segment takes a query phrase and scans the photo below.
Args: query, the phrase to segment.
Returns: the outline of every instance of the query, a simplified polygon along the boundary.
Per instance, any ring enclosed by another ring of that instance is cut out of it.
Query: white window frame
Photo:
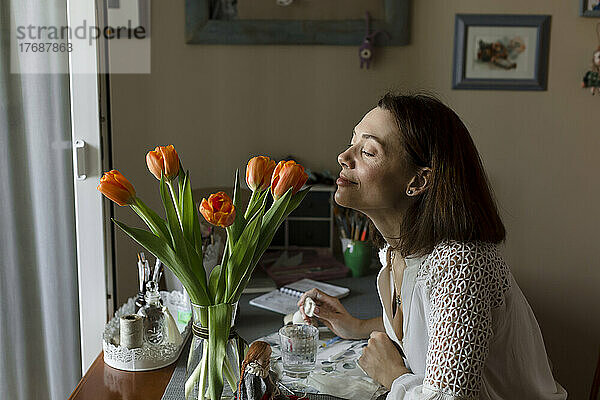
[[[101,52],[102,42],[95,41],[89,46],[80,46],[69,54],[70,101],[71,107],[71,125],[74,148],[73,156],[75,176],[75,204],[80,328],[82,375],[86,372],[102,350],[102,334],[109,315],[113,313],[112,298],[112,253],[110,236],[107,227],[111,206],[104,203],[102,196],[96,189],[106,163],[106,156],[110,150],[103,141],[102,129],[106,122],[102,115],[103,109],[101,91],[104,85],[99,69],[100,62],[105,62]],[[104,20],[104,0],[97,0],[102,7],[97,8],[95,0],[67,0],[68,25],[75,26],[85,20],[89,23]],[[78,152],[75,148],[75,143],[85,142],[84,148]],[[84,179],[77,179],[83,175]]]

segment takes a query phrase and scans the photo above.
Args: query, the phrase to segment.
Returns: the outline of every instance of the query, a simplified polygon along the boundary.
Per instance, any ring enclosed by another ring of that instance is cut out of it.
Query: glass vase
[[[223,399],[227,400],[234,399],[240,377],[241,365],[248,347],[246,342],[238,335],[235,329],[235,321],[237,306],[237,302],[232,304],[223,304],[215,306],[203,306],[192,304],[192,314],[193,322],[192,329],[193,335],[188,357],[186,372],[185,395],[186,400],[208,399],[215,400]],[[214,381],[209,374],[214,373],[209,366],[210,358],[209,353],[215,354],[210,351],[210,332],[223,331],[222,327],[211,327],[209,314],[211,307],[220,307],[219,312],[227,312],[231,314],[230,324],[225,346],[225,358],[223,363],[222,374],[223,387],[221,394],[218,390],[211,390],[210,383]],[[215,395],[215,399],[211,399],[211,392]]]

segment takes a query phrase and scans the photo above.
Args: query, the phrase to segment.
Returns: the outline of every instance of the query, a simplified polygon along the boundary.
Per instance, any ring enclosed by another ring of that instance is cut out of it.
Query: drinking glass
[[[290,377],[299,378],[306,378],[315,367],[319,334],[318,328],[312,325],[300,324],[283,326],[279,331],[279,333],[282,355],[282,361],[284,373]]]

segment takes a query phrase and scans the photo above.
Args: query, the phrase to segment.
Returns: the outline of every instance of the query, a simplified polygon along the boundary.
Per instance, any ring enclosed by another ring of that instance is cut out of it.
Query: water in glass
[[[280,329],[279,333],[282,355],[283,370],[289,376],[301,378],[306,378],[315,367],[319,333],[317,328],[311,325],[288,325]]]

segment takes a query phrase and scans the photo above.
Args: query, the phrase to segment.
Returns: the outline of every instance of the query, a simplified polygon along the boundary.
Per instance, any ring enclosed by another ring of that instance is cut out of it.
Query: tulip
[[[213,225],[224,227],[232,225],[235,219],[236,211],[231,198],[223,191],[210,195],[208,200],[203,198],[199,209],[206,221]]]
[[[292,188],[292,195],[296,194],[308,179],[308,175],[304,172],[304,168],[299,164],[292,160],[288,161],[280,161],[274,171],[271,180],[271,191],[274,199],[276,200],[283,196],[287,191],[288,189]]]
[[[154,151],[150,151],[147,153],[146,160],[148,168],[153,175],[159,180],[161,179],[161,173],[163,174],[165,181],[170,181],[178,176],[180,163],[178,155],[172,144],[168,146],[157,146]]]
[[[246,171],[246,181],[249,188],[253,191],[267,189],[270,185],[271,177],[276,165],[275,161],[265,156],[257,156],[249,160]]]
[[[120,206],[130,205],[134,203],[136,196],[135,190],[129,181],[117,170],[111,170],[110,172],[106,172],[101,179],[97,189],[105,196],[116,203]]]

